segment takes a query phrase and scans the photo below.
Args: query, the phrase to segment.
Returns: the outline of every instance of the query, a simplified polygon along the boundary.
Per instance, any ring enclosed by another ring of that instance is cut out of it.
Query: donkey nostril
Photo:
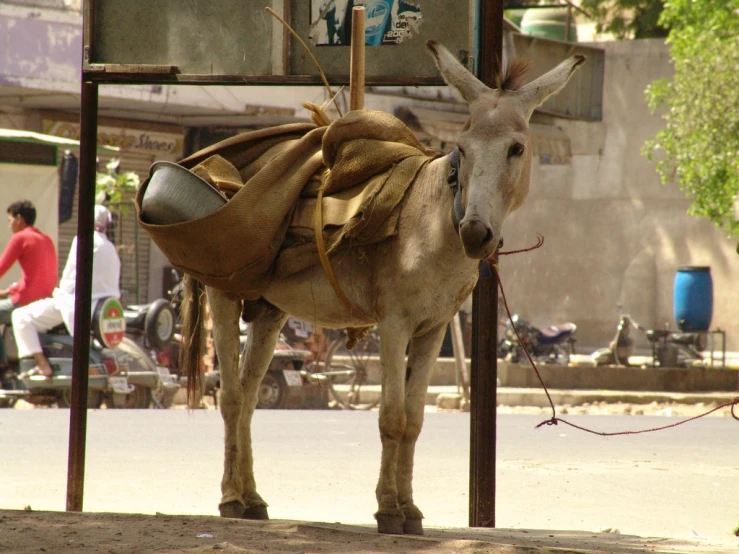
[[[504,245],[504,239],[501,237],[498,244],[498,249],[500,250]]]
[[[489,244],[492,240],[493,238],[493,234],[492,229],[488,228],[487,227],[487,231],[483,239],[482,244],[485,245]]]

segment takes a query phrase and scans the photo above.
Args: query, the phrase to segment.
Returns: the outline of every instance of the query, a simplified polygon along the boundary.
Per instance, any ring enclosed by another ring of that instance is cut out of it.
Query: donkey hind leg
[[[241,470],[243,483],[242,500],[245,510],[241,517],[245,519],[268,519],[267,504],[258,493],[253,470],[253,461],[251,435],[251,422],[258,400],[259,387],[273,357],[275,347],[281,330],[287,319],[287,314],[273,307],[267,310],[249,325],[246,347],[241,362],[240,382],[243,392],[243,403],[239,425],[239,465]]]
[[[445,324],[422,335],[411,339],[406,375],[405,394],[405,409],[406,423],[398,454],[397,473],[398,502],[404,516],[403,529],[404,534],[423,534],[422,520],[423,515],[413,502],[412,482],[415,446],[423,425],[424,416],[425,398],[435,361],[439,353],[446,328]]]
[[[406,418],[404,406],[405,388],[405,352],[410,334],[403,325],[392,325],[384,321],[380,328],[381,386],[381,400],[379,414],[379,425],[382,449],[380,474],[376,490],[378,510],[375,516],[379,533],[402,534],[404,517],[398,501],[397,474],[398,453],[401,441],[405,432]]]
[[[238,319],[240,315],[240,301],[230,298],[223,292],[207,287],[206,292],[213,322],[214,343],[219,362],[221,394],[220,410],[224,421],[225,439],[224,471],[221,484],[222,495],[219,509],[222,517],[241,517],[245,508],[241,500],[243,487],[237,454],[239,447],[238,424],[241,412],[242,394],[238,376],[239,350],[239,334]]]
[[[256,506],[261,507],[256,509],[263,519],[267,517],[266,504],[256,492],[251,462],[250,437],[248,427],[246,433],[246,448],[241,448],[245,441],[243,427],[245,388],[239,376],[239,331],[238,322],[241,310],[241,302],[216,289],[206,288],[213,321],[213,331],[216,350],[218,355],[221,387],[221,398],[220,409],[224,421],[225,437],[224,471],[221,485],[222,495],[219,509],[222,517],[233,517],[238,518],[248,516],[248,511]],[[265,370],[274,349],[265,347],[268,352]],[[248,450],[245,464],[243,450]]]

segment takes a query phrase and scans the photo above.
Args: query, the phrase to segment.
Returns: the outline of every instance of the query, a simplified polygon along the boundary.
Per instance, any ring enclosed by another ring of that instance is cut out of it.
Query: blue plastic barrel
[[[679,329],[684,332],[701,331],[709,330],[712,317],[713,299],[713,288],[710,267],[696,266],[678,267],[675,277],[674,286],[673,308],[675,320]]]

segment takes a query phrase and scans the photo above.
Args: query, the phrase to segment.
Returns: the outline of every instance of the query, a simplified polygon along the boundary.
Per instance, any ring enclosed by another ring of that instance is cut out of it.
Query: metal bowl
[[[175,163],[164,161],[158,161],[151,166],[148,184],[141,201],[142,220],[147,223],[159,225],[166,225],[185,222],[203,218],[215,212],[227,203],[226,197],[215,187],[191,171]]]

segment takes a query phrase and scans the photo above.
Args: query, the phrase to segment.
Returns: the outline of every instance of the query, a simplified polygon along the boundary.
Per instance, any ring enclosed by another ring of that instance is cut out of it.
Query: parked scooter
[[[629,334],[632,328],[643,330],[629,315],[621,313],[615,336],[609,343],[608,347],[600,349],[592,354],[592,358],[596,366],[613,365],[629,365],[629,357],[633,355],[635,350],[634,341]]]
[[[527,361],[524,346],[534,361],[545,363],[557,363],[563,365],[569,364],[570,355],[575,354],[575,334],[577,327],[574,323],[567,323],[551,326],[540,330],[521,318],[517,314],[513,314],[510,320],[506,321],[498,345],[498,357],[516,363]],[[521,343],[516,335],[515,329],[520,337]]]
[[[172,405],[174,396],[179,387],[165,368],[158,367],[134,339],[126,335],[126,325],[121,304],[115,297],[98,300],[92,319],[88,388],[88,408],[99,408],[104,402],[107,408],[148,408],[152,404],[157,407],[168,407]],[[13,407],[19,398],[35,405],[56,405],[63,407],[71,407],[71,391],[73,340],[63,324],[39,335],[44,353],[50,363],[53,372],[51,378],[28,377],[24,374],[35,365],[33,359],[19,359],[12,328],[6,325],[1,334],[9,364],[0,371],[0,407]],[[166,326],[147,318],[148,310],[142,305],[141,312],[144,322],[149,321],[149,329],[163,330]],[[130,332],[136,335],[135,325]]]
[[[616,333],[608,347],[597,350],[592,356],[596,366],[611,365],[629,366],[629,357],[634,355],[634,341],[630,336],[630,329],[637,329],[645,333],[646,338],[652,349],[652,367],[686,367],[695,361],[704,359],[700,351],[705,349],[706,336],[705,332],[674,332],[668,329],[649,329],[636,322],[630,315],[621,313]]]

